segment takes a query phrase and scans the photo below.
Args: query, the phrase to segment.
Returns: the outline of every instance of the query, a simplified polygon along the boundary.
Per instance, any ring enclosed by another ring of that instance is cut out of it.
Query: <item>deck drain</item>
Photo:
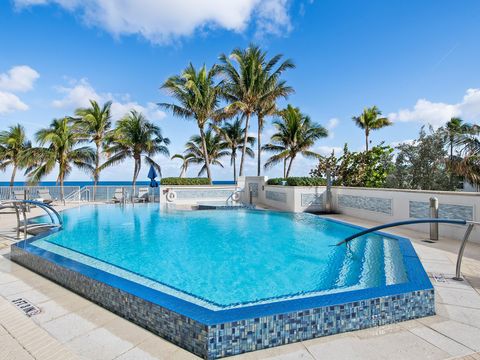
[[[15,306],[23,312],[29,317],[39,314],[42,311],[38,307],[30,303],[27,299],[22,298],[18,298],[11,301]]]

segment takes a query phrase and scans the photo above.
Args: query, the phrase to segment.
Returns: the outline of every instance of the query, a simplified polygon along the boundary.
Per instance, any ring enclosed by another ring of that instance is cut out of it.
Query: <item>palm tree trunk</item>
[[[236,166],[236,155],[235,150],[232,150],[232,155],[233,171],[234,182],[235,184],[237,183]]]
[[[184,165],[182,165],[181,170],[181,172],[179,176],[181,178],[183,178],[185,173],[185,169]]]
[[[365,138],[366,152],[368,152],[369,148],[369,132],[367,128],[365,131]]]
[[[449,174],[450,190],[454,190],[453,179],[453,171],[452,167],[453,157],[453,140],[451,140],[450,143],[450,165]]]
[[[286,170],[287,158],[284,158],[283,165],[283,177],[285,180],[286,176]]]
[[[94,202],[96,199],[96,195],[99,178],[100,157],[100,145],[98,144],[96,144],[96,157],[95,162],[94,177],[93,196]]]
[[[199,127],[202,144],[202,150],[205,162],[205,165],[208,179],[209,179],[210,184],[212,184],[212,179],[211,175],[209,158],[206,143],[204,130],[202,125]]]
[[[296,156],[292,156],[290,160],[290,161],[287,171],[285,178],[288,178],[290,173],[293,161],[295,157]]]
[[[245,160],[246,150],[248,142],[248,131],[249,127],[250,113],[247,113],[246,116],[245,130],[244,143],[242,149],[242,154],[240,163],[239,176],[243,176],[244,160]]]
[[[63,201],[64,201],[64,176],[63,172],[60,172],[59,176],[60,188],[60,200]]]
[[[12,173],[10,181],[10,187],[13,187],[14,185],[15,175],[16,177],[17,165],[15,164],[14,163]]]
[[[257,176],[261,176],[261,138],[263,126],[263,116],[259,115],[258,117],[258,121],[257,140]]]

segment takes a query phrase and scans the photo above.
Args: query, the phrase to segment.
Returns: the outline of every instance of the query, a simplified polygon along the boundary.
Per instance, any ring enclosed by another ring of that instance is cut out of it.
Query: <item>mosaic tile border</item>
[[[259,188],[259,184],[257,183],[250,183],[248,184],[249,190],[249,194],[250,192],[252,193],[252,197],[258,198]]]
[[[265,193],[266,200],[267,199],[272,200],[274,201],[286,203],[287,199],[287,194],[283,192],[282,192],[267,190]]]
[[[383,213],[388,215],[392,215],[392,199],[386,198],[373,197],[350,195],[338,194],[338,203],[339,207],[344,207],[360,209],[375,212]]]
[[[302,207],[313,206],[318,206],[323,207],[323,192],[322,194],[312,193],[302,193],[301,196],[301,205]]]
[[[439,203],[439,217],[449,219],[463,219],[469,221],[473,220],[474,209],[473,206]],[[412,218],[426,218],[430,217],[430,213],[429,202],[415,201],[409,201],[409,216]]]

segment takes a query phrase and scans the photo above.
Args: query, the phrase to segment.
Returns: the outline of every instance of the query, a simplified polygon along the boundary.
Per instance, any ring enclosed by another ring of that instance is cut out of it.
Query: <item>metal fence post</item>
[[[431,197],[433,198],[430,198],[430,217],[433,218],[438,218],[439,213],[438,212],[439,205],[438,200],[439,199],[435,197]],[[439,224],[437,223],[430,223],[430,240],[433,241],[438,241],[439,235]]]

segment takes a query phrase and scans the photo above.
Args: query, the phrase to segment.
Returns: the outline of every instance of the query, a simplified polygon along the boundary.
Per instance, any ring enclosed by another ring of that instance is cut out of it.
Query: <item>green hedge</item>
[[[189,178],[171,177],[167,177],[169,178],[165,178],[161,179],[161,185],[210,185],[210,182],[208,178]]]
[[[287,186],[325,186],[327,181],[323,178],[317,177],[290,177],[286,179],[280,178],[273,178],[268,180],[267,183],[269,185],[282,185],[282,182],[285,181]]]

